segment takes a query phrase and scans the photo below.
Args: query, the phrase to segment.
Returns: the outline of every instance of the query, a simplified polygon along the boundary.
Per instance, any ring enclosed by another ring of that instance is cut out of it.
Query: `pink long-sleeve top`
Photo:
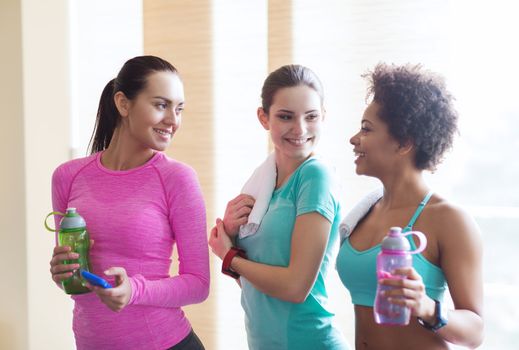
[[[199,303],[207,298],[209,290],[209,261],[206,230],[205,206],[196,174],[193,169],[158,152],[145,165],[126,171],[111,171],[101,164],[101,153],[64,163],[55,170],[52,180],[52,198],[54,211],[64,212],[68,207],[75,207],[80,215],[85,218],[90,236],[94,243],[89,255],[93,272],[104,277],[103,271],[111,267],[124,267],[129,277],[132,291],[130,303],[118,313],[112,311],[100,301],[93,292],[74,296],[73,327],[77,349],[166,349],[176,344],[189,334],[191,327],[181,308],[185,305]],[[171,254],[176,243],[179,257],[179,274],[170,278]],[[105,278],[113,284],[114,279]]]

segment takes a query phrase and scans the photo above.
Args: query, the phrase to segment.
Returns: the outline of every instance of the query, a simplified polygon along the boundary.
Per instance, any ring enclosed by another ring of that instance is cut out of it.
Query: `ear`
[[[257,115],[258,119],[265,130],[270,130],[270,127],[268,122],[269,120],[269,116],[267,115],[262,107],[259,107],[257,110]]]
[[[414,143],[409,140],[399,146],[398,151],[398,152],[400,155],[404,155],[408,154],[414,150]]]
[[[322,108],[322,121],[324,121],[326,116],[326,110],[323,106]]]
[[[114,102],[117,109],[121,117],[127,117],[129,114],[130,101],[128,99],[122,91],[118,91],[114,96]]]

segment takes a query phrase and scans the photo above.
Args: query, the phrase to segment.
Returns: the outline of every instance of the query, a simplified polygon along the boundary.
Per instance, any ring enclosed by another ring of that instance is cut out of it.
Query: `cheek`
[[[394,158],[397,152],[393,144],[389,143],[381,143],[377,145],[376,146],[376,151],[381,161],[389,160]]]
[[[282,127],[278,125],[270,125],[268,130],[272,138],[273,137],[280,137],[280,135],[284,135],[282,134],[286,131],[284,131],[283,127]]]
[[[142,131],[145,129],[147,124],[150,124],[141,116],[143,115],[138,115],[135,119],[134,117],[132,122],[134,131],[138,131],[136,132]]]
[[[316,136],[320,136],[320,135],[322,131],[322,124],[320,123],[316,125],[313,125],[310,129]]]
[[[176,121],[174,125],[173,126],[173,133],[176,133],[180,128],[182,124],[182,119],[180,116]]]
[[[270,137],[272,140],[276,140],[281,138],[280,134],[278,132],[271,129],[270,132]]]

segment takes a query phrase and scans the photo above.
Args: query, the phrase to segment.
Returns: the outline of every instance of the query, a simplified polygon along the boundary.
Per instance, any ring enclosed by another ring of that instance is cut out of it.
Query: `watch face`
[[[437,323],[431,328],[435,331],[436,331],[440,329],[445,326],[446,326],[447,322],[445,320],[438,318],[437,319]]]

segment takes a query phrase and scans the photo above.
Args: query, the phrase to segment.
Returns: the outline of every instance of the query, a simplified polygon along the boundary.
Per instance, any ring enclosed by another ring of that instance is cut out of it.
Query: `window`
[[[485,252],[484,265],[486,337],[482,349],[513,348],[512,341],[519,332],[519,305],[514,301],[519,290],[519,276],[514,269],[519,260],[514,252],[519,239],[515,229],[519,224],[519,188],[516,184],[519,174],[517,129],[519,130],[519,106],[514,102],[519,76],[519,49],[516,44],[519,25],[515,17],[518,5],[509,1],[484,2],[464,1],[329,1],[316,3],[304,0],[294,0],[294,60],[312,68],[321,76],[325,86],[328,117],[328,132],[321,140],[322,151],[335,163],[344,182],[346,207],[350,206],[375,183],[354,174],[351,147],[347,140],[358,128],[360,117],[364,108],[365,84],[359,75],[381,61],[392,63],[421,63],[427,68],[446,76],[448,86],[456,98],[460,117],[460,136],[435,175],[426,177],[434,189],[468,209],[481,228]],[[354,340],[352,318],[347,314],[341,317],[341,325],[349,339]],[[334,305],[340,316],[349,305]],[[331,290],[335,293],[343,287],[338,283]]]
[[[519,108],[514,98],[517,91],[519,51],[516,41],[519,24],[513,16],[518,13],[515,2],[500,0],[490,3],[484,2],[444,0],[435,2],[410,0],[394,2],[380,0],[360,1],[329,0],[325,1],[292,0],[292,31],[292,62],[303,64],[311,68],[320,76],[325,88],[325,103],[327,111],[326,131],[321,140],[320,151],[335,165],[344,185],[344,203],[348,209],[377,183],[373,180],[355,176],[352,149],[347,140],[358,129],[365,102],[365,81],[359,76],[378,62],[397,63],[420,63],[446,77],[448,86],[456,98],[460,117],[460,134],[451,153],[433,176],[427,175],[428,181],[436,191],[466,208],[474,217],[481,228],[485,251],[484,264],[486,337],[482,349],[511,348],[514,335],[519,334],[519,304],[513,302],[519,290],[519,276],[513,269],[519,262],[514,248],[519,241],[516,229],[519,225],[519,188],[516,184],[519,173],[518,150]],[[331,299],[341,327],[350,342],[354,339],[352,306],[347,292],[335,275],[331,279]],[[236,169],[234,176],[246,177],[250,170]],[[259,92],[260,84],[256,81],[250,81]]]

